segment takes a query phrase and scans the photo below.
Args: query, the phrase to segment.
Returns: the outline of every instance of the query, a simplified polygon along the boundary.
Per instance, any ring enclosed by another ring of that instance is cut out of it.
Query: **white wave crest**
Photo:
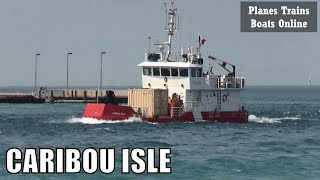
[[[142,122],[142,120],[140,118],[134,117],[124,120],[100,120],[93,118],[84,118],[86,117],[78,118],[74,117],[70,119],[66,122],[71,123],[75,123],[92,124],[101,124],[106,123],[110,124],[119,123],[127,123]]]
[[[254,115],[249,115],[249,122],[264,123],[272,123],[270,124],[277,123],[281,123],[281,120],[298,120],[302,118],[298,117],[288,117],[276,118],[262,117],[258,117]]]

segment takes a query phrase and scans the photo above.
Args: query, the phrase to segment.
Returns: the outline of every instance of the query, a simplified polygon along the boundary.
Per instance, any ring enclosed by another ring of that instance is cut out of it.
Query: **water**
[[[0,179],[103,179],[107,178],[122,179],[142,178],[147,179],[303,179],[320,179],[320,87],[250,87],[243,94],[243,102],[249,107],[250,115],[248,124],[215,123],[185,123],[155,124],[143,123],[137,119],[131,119],[124,122],[110,123],[106,121],[97,122],[91,119],[81,119],[85,104],[0,104]],[[8,174],[5,168],[5,153],[10,147],[25,148],[73,148],[84,149],[88,147],[103,148],[116,147],[116,168],[113,174],[107,175],[98,172],[91,175],[83,173],[67,175],[43,174],[24,174],[12,175]],[[145,148],[152,147],[156,148],[165,147],[172,148],[171,165],[173,174],[146,174],[140,175],[130,174],[122,175],[120,167],[120,150],[124,147],[129,148],[140,147]]]

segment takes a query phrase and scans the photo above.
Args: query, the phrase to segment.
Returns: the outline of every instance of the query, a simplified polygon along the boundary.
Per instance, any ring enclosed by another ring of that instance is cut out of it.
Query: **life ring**
[[[229,96],[229,92],[228,94],[224,94],[222,98],[223,103],[224,102],[229,101],[228,96]]]

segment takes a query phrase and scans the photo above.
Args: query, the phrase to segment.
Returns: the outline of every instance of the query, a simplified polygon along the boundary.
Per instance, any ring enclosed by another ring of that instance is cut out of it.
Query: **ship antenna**
[[[167,50],[166,61],[170,61],[170,58],[172,46],[172,38],[174,34],[175,33],[173,32],[178,30],[175,24],[176,22],[176,15],[177,9],[173,7],[174,5],[174,1],[172,0],[170,8],[167,10],[165,11],[167,12],[166,15],[167,16],[166,21],[166,30],[168,33],[168,42],[165,42],[165,43],[167,46]]]
[[[179,43],[180,47],[179,48],[181,52],[181,56],[183,54],[182,45],[182,28],[180,31],[180,29],[182,25],[182,12],[180,18],[178,14],[178,24],[180,25],[178,25],[180,32],[179,36],[180,35],[179,41],[181,42],[179,42],[180,44]]]
[[[167,24],[168,18],[167,8],[167,4],[168,3],[164,2],[165,10],[165,15],[166,13],[165,18],[166,18],[165,23],[165,30],[167,30],[167,26],[168,22]]]

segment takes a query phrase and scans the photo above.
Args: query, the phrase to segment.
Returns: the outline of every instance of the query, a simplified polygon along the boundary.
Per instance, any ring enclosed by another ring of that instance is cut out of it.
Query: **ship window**
[[[197,77],[202,77],[202,68],[198,68],[197,71]]]
[[[191,77],[196,77],[196,68],[191,68]]]
[[[188,77],[188,69],[180,69],[180,76],[183,77]]]
[[[150,76],[152,75],[151,68],[143,68],[143,75]]]
[[[161,68],[161,75],[164,76],[170,76],[170,69],[165,68]]]
[[[153,75],[156,76],[160,76],[160,69],[158,68],[153,68]]]
[[[174,76],[178,76],[178,69],[176,68],[171,68],[171,75]]]

